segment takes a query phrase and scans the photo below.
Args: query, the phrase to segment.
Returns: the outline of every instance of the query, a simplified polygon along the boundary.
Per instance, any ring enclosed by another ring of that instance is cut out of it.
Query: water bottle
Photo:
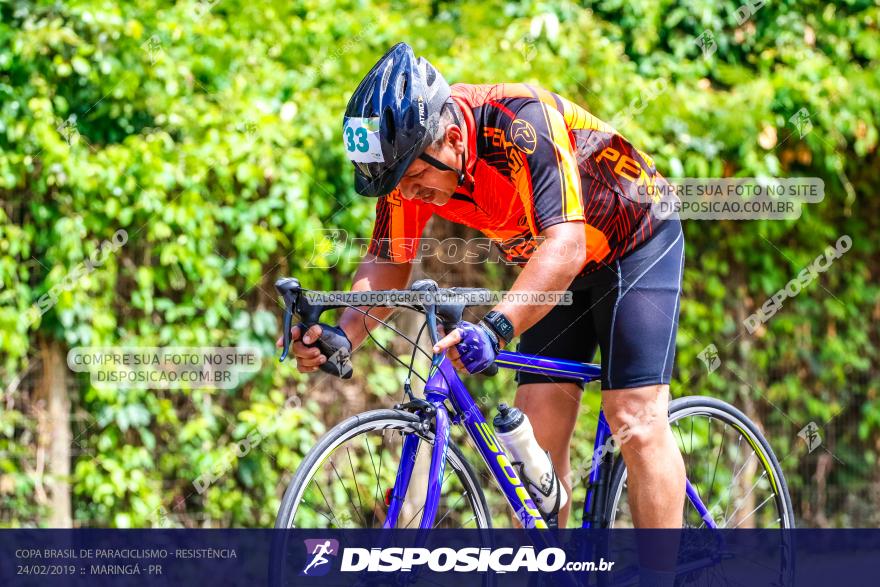
[[[568,496],[555,473],[549,454],[541,448],[535,438],[533,430],[527,416],[520,410],[502,403],[498,407],[498,413],[493,419],[496,435],[502,443],[513,464],[518,470],[525,486],[539,510],[549,522],[555,523],[558,512],[568,502]]]

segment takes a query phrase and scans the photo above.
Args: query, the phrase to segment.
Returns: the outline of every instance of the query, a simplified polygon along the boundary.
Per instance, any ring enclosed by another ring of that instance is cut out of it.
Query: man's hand
[[[351,377],[351,367],[349,359],[352,349],[352,345],[344,331],[338,327],[334,327],[324,324],[314,324],[303,334],[301,325],[294,326],[291,330],[292,340],[292,351],[297,361],[297,368],[300,372],[307,373],[313,372],[319,369],[328,373],[345,378]],[[321,341],[327,355],[317,346],[312,346]],[[283,337],[276,342],[276,346],[280,348],[283,344]]]
[[[307,330],[304,338],[299,324],[291,328],[292,342],[291,347],[294,355],[297,361],[297,368],[300,372],[305,373],[313,372],[318,369],[320,365],[326,362],[327,358],[317,347],[309,347],[305,344],[310,344],[317,340],[321,336],[322,330],[320,325],[316,324]],[[276,347],[280,349],[283,345],[283,336],[276,341]]]
[[[481,324],[476,325],[468,322],[461,322],[458,327],[439,341],[433,348],[433,353],[447,352],[447,356],[456,368],[472,374],[481,372],[490,366],[497,356],[499,349],[499,343],[495,334]]]

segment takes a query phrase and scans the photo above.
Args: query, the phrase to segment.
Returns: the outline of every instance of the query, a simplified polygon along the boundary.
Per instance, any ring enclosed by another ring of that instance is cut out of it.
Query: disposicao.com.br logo
[[[410,572],[414,567],[425,566],[433,572],[490,572],[501,573],[523,571],[539,572],[572,571],[610,572],[614,562],[604,560],[583,562],[577,561],[567,562],[565,551],[559,548],[545,548],[536,552],[533,546],[525,546],[514,549],[509,547],[493,548],[466,547],[458,549],[445,547],[431,549],[418,547],[348,548],[343,549],[340,572]]]

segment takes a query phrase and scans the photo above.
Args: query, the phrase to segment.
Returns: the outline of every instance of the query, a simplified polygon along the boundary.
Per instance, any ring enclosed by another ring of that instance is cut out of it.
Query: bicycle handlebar
[[[287,358],[292,340],[291,329],[293,315],[299,316],[305,329],[319,322],[322,313],[329,310],[354,306],[371,307],[404,307],[425,313],[429,335],[433,346],[439,339],[437,324],[438,317],[447,334],[460,323],[465,307],[484,305],[491,299],[489,290],[478,288],[439,288],[434,280],[424,279],[414,282],[409,290],[386,290],[364,291],[331,296],[340,303],[312,303],[307,297],[308,290],[303,289],[298,279],[287,276],[276,281],[275,288],[284,300],[285,307],[283,321],[283,346],[280,362]],[[494,363],[480,374],[491,376],[498,372],[498,367]],[[363,299],[373,294],[379,301],[375,303],[363,303]],[[443,355],[434,355],[433,364],[437,364]],[[419,294],[409,301],[405,301],[411,293]],[[463,299],[460,303],[450,300]]]

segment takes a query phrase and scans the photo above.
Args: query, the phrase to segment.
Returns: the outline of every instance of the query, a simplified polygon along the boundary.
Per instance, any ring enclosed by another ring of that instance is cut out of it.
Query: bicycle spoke
[[[317,513],[326,519],[332,524],[335,523],[333,518],[328,517],[327,515],[320,511],[316,510],[316,514]]]
[[[738,462],[740,453],[740,448],[743,437],[744,436],[740,435],[737,444],[737,449],[736,456],[734,460],[734,467],[736,462]],[[727,513],[729,508],[730,502],[725,506],[724,518],[727,519]]]
[[[690,438],[691,452],[693,452],[693,440],[694,422],[695,418],[691,418],[691,427]]]
[[[358,504],[363,512],[363,505],[360,497],[359,486],[357,479],[357,476],[354,470],[353,464],[350,451],[348,447],[346,447],[346,450],[352,473],[354,484],[354,486],[358,500]],[[364,515],[364,520],[366,526],[366,520]]]
[[[741,505],[737,507],[726,522],[729,522],[742,507],[746,499],[750,496],[754,489],[763,478],[766,477],[767,473],[765,470],[758,479],[752,486],[748,492],[741,500]]]
[[[736,474],[733,480],[735,482],[739,477],[739,476],[745,469],[752,457],[756,456],[756,452],[752,452],[752,453],[746,460],[743,464],[743,465]]]
[[[381,481],[375,465],[370,444],[367,440],[367,436],[364,434],[364,442],[367,448],[368,455],[370,456],[371,465],[376,476],[376,490],[374,493],[374,500],[372,509],[373,515],[373,519],[375,522],[375,513],[378,500],[378,494]],[[383,439],[384,437],[384,430],[383,432]]]
[[[715,464],[712,479],[708,491],[706,499],[706,503],[711,503],[711,497],[717,473],[718,467],[721,455],[723,451],[725,436],[722,431],[721,441],[717,458]],[[709,433],[708,435],[711,440],[711,423],[713,419],[711,417],[709,420]]]
[[[671,405],[670,426],[686,465],[687,477],[710,513],[704,521],[698,510],[687,502],[681,525],[688,528],[704,528],[715,523],[721,528],[783,528],[789,526],[789,497],[783,490],[782,482],[776,483],[773,478],[782,474],[762,436],[742,414],[719,400],[688,398]],[[626,501],[631,495],[625,469],[622,477],[616,469],[608,500],[611,527],[628,527],[633,523],[632,510]],[[762,567],[780,572],[780,577],[793,575],[789,558],[781,557],[779,561],[767,559]],[[698,572],[700,583],[712,577],[719,568]],[[738,584],[731,581],[720,584]]]
[[[425,504],[423,503],[421,507],[413,516],[407,523],[403,528],[408,527],[411,522],[424,510]],[[447,473],[445,478],[441,483],[440,489],[442,493],[443,487],[450,476],[450,473]]]
[[[678,434],[681,444],[682,449],[684,449],[685,444],[683,438],[680,426],[676,421],[675,425],[675,429]],[[688,455],[691,454],[686,451],[685,451]]]
[[[330,512],[333,517],[330,523],[336,523],[337,527],[341,527],[333,509],[326,497],[319,483],[313,480],[312,483],[314,483],[321,495]],[[320,511],[316,510],[320,515]]]
[[[333,528],[380,527],[389,522],[383,494],[390,478],[396,480],[395,470],[402,464],[402,442],[411,434],[422,437],[426,442],[419,443],[416,453],[419,465],[414,472],[409,490],[412,496],[403,495],[397,502],[405,507],[395,524],[396,528],[419,527],[419,517],[426,518],[427,504],[417,486],[425,483],[429,474],[425,460],[432,455],[432,439],[421,435],[418,430],[418,422],[407,422],[409,418],[372,414],[363,420],[352,418],[336,431],[337,437],[328,437],[329,446],[321,452],[310,452],[300,467],[311,472],[297,484],[289,486],[287,494],[295,496],[285,500],[279,519],[291,527]],[[481,487],[485,479],[473,474],[467,466],[466,456],[452,445],[445,459],[444,473],[435,486],[439,492],[437,506],[432,506],[431,527],[483,527],[483,511]],[[391,460],[387,473],[384,462],[387,452]],[[347,462],[349,471],[343,477]]]
[[[756,453],[753,452],[745,461],[742,466],[736,474],[728,487],[727,498],[730,498],[732,494],[737,481],[740,475],[745,469],[752,457],[756,456]],[[727,516],[727,511],[729,507],[730,502],[728,500],[728,504],[725,509],[725,522],[731,518]],[[718,499],[720,500],[715,504],[716,506],[720,504],[722,500]],[[742,439],[742,436],[739,437]]]
[[[447,517],[454,507],[458,505],[464,497],[468,495],[468,493],[466,490],[452,506],[451,508],[448,508],[446,512],[434,526],[433,528],[437,528],[442,521]]]
[[[748,519],[762,507],[771,499],[772,499],[776,496],[772,494],[766,499],[743,519],[743,520],[734,527],[734,529],[739,527],[744,521]]]
[[[377,481],[376,494],[374,498],[374,503],[378,501],[378,497],[380,492],[381,482],[381,473],[383,464],[383,460],[380,455],[384,455],[384,450],[380,453],[379,464],[379,471],[377,475]],[[382,440],[380,448],[384,449],[386,439],[385,434],[386,430],[382,430]],[[384,499],[383,502],[384,505]]]
[[[760,527],[785,527],[786,523],[779,491],[766,481],[772,470],[763,461],[764,451],[752,445],[751,436],[739,427],[735,418],[728,420],[724,412],[718,413],[711,406],[704,412],[698,408],[678,417],[672,412],[670,425],[686,465],[687,475],[718,527],[743,527],[749,525]],[[611,522],[617,526],[627,526],[632,523],[632,511],[627,507],[628,484],[625,476],[609,499]],[[686,505],[682,520],[683,527],[704,528],[708,525],[693,505]],[[770,516],[766,506],[775,500],[777,505]],[[746,451],[743,447],[744,439],[753,450]],[[754,507],[746,516],[741,514]],[[757,468],[753,459],[759,459]],[[748,477],[749,487],[744,485]]]
[[[330,460],[330,464],[334,472],[339,480],[341,485],[345,492],[349,502],[353,504],[353,501],[347,488],[341,478],[332,460]],[[361,515],[361,518],[366,526],[366,520]]]

